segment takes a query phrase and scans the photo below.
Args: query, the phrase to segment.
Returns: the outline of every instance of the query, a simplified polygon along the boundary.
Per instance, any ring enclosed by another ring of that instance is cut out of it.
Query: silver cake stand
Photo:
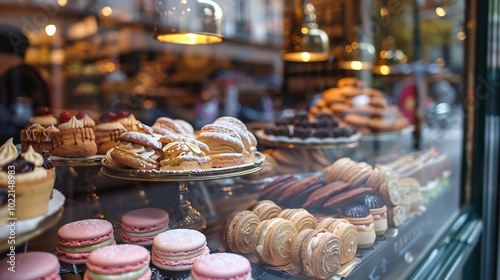
[[[262,164],[265,160],[265,156],[261,152],[256,152],[254,161],[242,165],[220,168],[215,168],[200,170],[143,170],[126,168],[117,166],[106,159],[102,159],[100,172],[106,176],[117,179],[154,182],[179,182],[178,186],[179,192],[179,209],[180,216],[178,220],[170,226],[173,228],[188,228],[202,231],[206,229],[206,222],[203,216],[198,210],[193,207],[188,199],[189,187],[189,182],[221,179],[235,177],[251,174],[256,172],[262,169]]]

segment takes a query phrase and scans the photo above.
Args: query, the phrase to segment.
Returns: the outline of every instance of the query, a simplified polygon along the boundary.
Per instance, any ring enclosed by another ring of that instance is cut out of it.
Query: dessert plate
[[[106,157],[102,159],[101,164],[102,164],[101,173],[106,176],[118,179],[134,180],[139,181],[194,181],[209,180],[247,175],[258,171],[262,168],[262,164],[265,160],[265,156],[261,152],[256,152],[254,161],[240,165],[227,167],[192,170],[150,170],[132,169],[117,165],[111,162]]]
[[[319,149],[341,147],[353,147],[357,146],[362,135],[359,133],[354,134],[349,137],[331,137],[323,138],[311,137],[303,139],[296,137],[279,136],[269,135],[265,134],[263,130],[259,130],[254,133],[259,139],[259,143],[267,146],[287,148],[304,148]]]
[[[53,189],[52,197],[49,202],[49,206],[48,210],[44,215],[29,219],[8,221],[8,225],[0,227],[0,250],[7,249],[11,244],[7,242],[13,234],[9,225],[10,222],[14,222],[15,226],[15,247],[40,234],[54,225],[62,218],[62,206],[64,205],[65,199],[64,195],[57,190]]]

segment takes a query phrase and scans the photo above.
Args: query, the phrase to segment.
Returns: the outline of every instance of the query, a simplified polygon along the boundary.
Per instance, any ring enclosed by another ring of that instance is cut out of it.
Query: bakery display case
[[[29,123],[19,130],[19,143],[2,142],[0,189],[7,189],[6,199],[0,199],[0,210],[10,209],[8,167],[15,166],[19,173],[32,172],[51,162],[56,173],[49,202],[36,199],[29,206],[49,206],[47,211],[34,217],[19,217],[15,231],[3,225],[0,231],[1,257],[22,256],[25,251],[43,251],[59,257],[61,279],[83,279],[87,277],[120,277],[102,265],[121,266],[136,253],[140,268],[125,271],[133,280],[140,274],[152,279],[187,279],[198,273],[218,273],[204,269],[211,260],[203,255],[216,256],[242,269],[226,273],[259,279],[493,279],[498,273],[498,106],[497,17],[487,5],[498,5],[498,0],[402,1],[285,0],[281,1],[165,1],[161,5],[192,3],[182,16],[206,2],[215,9],[196,15],[207,23],[222,14],[222,43],[191,45],[165,43],[154,40],[170,10],[159,14],[155,1],[118,2],[25,0],[0,2],[4,15],[0,22],[20,26],[31,41],[25,61],[38,67],[52,89],[51,106],[29,110]],[[327,59],[315,61],[289,61],[281,55],[290,51],[288,44],[298,46],[309,37],[295,35],[321,29],[328,38],[321,38],[321,43],[329,42]],[[29,29],[17,20],[51,12],[50,22]],[[108,255],[124,254],[112,261]]]

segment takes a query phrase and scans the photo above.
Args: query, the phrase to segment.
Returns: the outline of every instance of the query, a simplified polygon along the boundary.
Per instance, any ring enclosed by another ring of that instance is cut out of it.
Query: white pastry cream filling
[[[122,141],[121,143],[120,141],[119,147],[127,150],[133,153],[139,154],[145,152],[146,149],[143,145],[137,144],[130,142]]]
[[[135,280],[139,278],[145,274],[148,270],[150,266],[145,266],[137,270],[118,274],[104,274],[96,273],[90,270],[87,270],[86,273],[88,273],[89,278],[93,280]]]
[[[311,239],[308,245],[307,250],[307,258],[308,264],[311,268],[312,264],[312,257],[313,251],[317,246],[320,239],[325,233],[318,233],[316,236]]]
[[[256,242],[264,242],[265,238],[266,235],[268,231],[272,226],[275,223],[280,221],[280,219],[275,219],[271,221],[270,222],[263,230],[260,235],[262,237]],[[260,244],[257,244],[256,249],[257,252],[261,258],[265,259],[263,252],[264,248],[264,246]]]

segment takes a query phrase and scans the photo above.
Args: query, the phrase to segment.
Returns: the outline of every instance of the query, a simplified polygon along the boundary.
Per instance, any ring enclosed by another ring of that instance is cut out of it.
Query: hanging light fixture
[[[223,13],[221,7],[213,1],[209,0],[159,0],[159,21],[155,29],[155,38],[162,42],[181,44],[207,44],[218,43],[222,41],[221,26]]]
[[[358,33],[355,40],[348,44],[343,45],[339,45],[339,49],[337,52],[337,61],[339,69],[350,70],[360,70],[371,69],[373,66],[373,61],[375,52],[375,48],[373,44],[369,42],[363,41]]]
[[[304,20],[300,28],[295,28],[294,32],[287,38],[285,38],[286,46],[283,52],[283,58],[285,61],[300,62],[309,62],[326,61],[329,57],[329,38],[325,31],[319,29],[316,18],[316,12],[314,7],[309,0],[304,0],[302,8],[303,16]]]

